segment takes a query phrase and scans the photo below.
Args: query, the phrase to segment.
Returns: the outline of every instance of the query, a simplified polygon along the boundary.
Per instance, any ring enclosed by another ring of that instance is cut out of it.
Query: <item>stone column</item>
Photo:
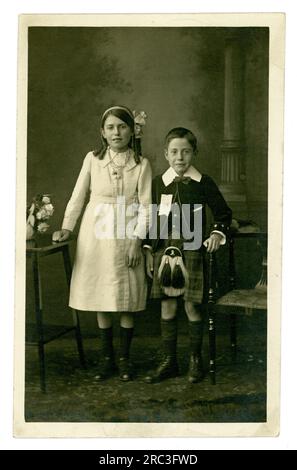
[[[246,194],[244,180],[245,180],[244,159],[244,155],[245,151],[244,146],[244,60],[241,46],[240,39],[237,35],[232,35],[227,38],[225,44],[225,85],[224,108],[224,136],[221,148],[222,156],[221,179],[221,183],[220,187],[224,196],[232,209],[235,217],[241,218],[247,216]]]

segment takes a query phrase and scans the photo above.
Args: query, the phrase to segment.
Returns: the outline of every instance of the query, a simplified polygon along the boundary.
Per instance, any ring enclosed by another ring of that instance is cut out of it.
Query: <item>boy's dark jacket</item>
[[[199,182],[193,179],[185,178],[184,181],[173,181],[166,186],[164,183],[161,175],[156,176],[153,180],[152,185],[152,203],[160,206],[162,194],[166,195],[171,194],[173,195],[172,203],[185,204],[190,204],[190,230],[193,231],[194,227],[194,213],[193,215],[194,204],[202,204],[202,227],[198,227],[202,232],[202,242],[206,238],[205,234],[206,228],[206,206],[208,205],[212,212],[214,221],[211,227],[211,231],[215,230],[222,232],[226,235],[230,225],[232,217],[232,212],[226,203],[216,184],[211,177],[203,174]],[[158,209],[157,224],[157,238],[151,239],[149,235],[155,231],[151,230],[143,244],[151,246],[154,252],[167,246],[168,241],[160,238],[160,230],[164,225],[168,223],[169,233],[172,226],[172,213],[170,212],[169,216],[163,215],[160,216]],[[182,221],[180,221],[180,226],[182,229]],[[182,219],[182,211],[180,211]]]

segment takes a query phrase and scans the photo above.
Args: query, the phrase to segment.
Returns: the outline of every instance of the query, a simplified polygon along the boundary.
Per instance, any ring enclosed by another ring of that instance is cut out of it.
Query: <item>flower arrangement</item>
[[[49,218],[53,215],[54,208],[51,202],[50,194],[37,194],[32,200],[31,206],[28,206],[27,213],[27,231],[26,238],[31,239],[36,231],[42,233],[46,232],[50,226],[47,222]]]
[[[138,111],[134,110],[133,113],[134,117],[135,129],[135,138],[138,139],[142,137],[143,133],[143,128],[146,124],[147,114],[146,115],[145,111]]]

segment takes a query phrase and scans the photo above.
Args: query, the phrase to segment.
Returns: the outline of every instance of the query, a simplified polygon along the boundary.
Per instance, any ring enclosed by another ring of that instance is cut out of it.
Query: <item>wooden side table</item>
[[[63,257],[63,262],[68,288],[70,287],[71,275],[72,268],[69,250],[69,246],[72,241],[71,239],[60,243],[55,243],[51,241],[51,234],[37,236],[35,240],[30,240],[26,242],[26,257],[30,259],[32,263],[35,303],[35,324],[26,323],[26,344],[31,345],[38,346],[40,377],[40,387],[42,392],[46,392],[45,355],[45,350],[44,345],[74,330],[80,362],[83,368],[86,367],[78,312],[72,309],[73,315],[73,325],[66,326],[60,325],[51,325],[43,323],[43,314],[42,285],[40,271],[40,258],[58,253],[62,253]]]

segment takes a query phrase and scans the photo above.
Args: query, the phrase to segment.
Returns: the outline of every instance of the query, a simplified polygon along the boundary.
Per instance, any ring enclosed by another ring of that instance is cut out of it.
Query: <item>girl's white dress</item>
[[[90,190],[90,198],[83,215],[77,241],[77,246],[71,281],[69,306],[75,309],[86,311],[125,312],[141,311],[145,309],[147,290],[143,255],[139,266],[130,269],[127,264],[127,253],[132,237],[144,238],[148,228],[149,220],[149,206],[151,202],[151,168],[148,160],[142,157],[139,164],[135,163],[133,151],[116,155],[113,151],[109,150],[101,161],[91,151],[86,155],[79,176],[65,212],[62,228],[73,230],[82,210],[87,195]],[[127,162],[123,169],[114,174],[114,166],[111,161]]]

